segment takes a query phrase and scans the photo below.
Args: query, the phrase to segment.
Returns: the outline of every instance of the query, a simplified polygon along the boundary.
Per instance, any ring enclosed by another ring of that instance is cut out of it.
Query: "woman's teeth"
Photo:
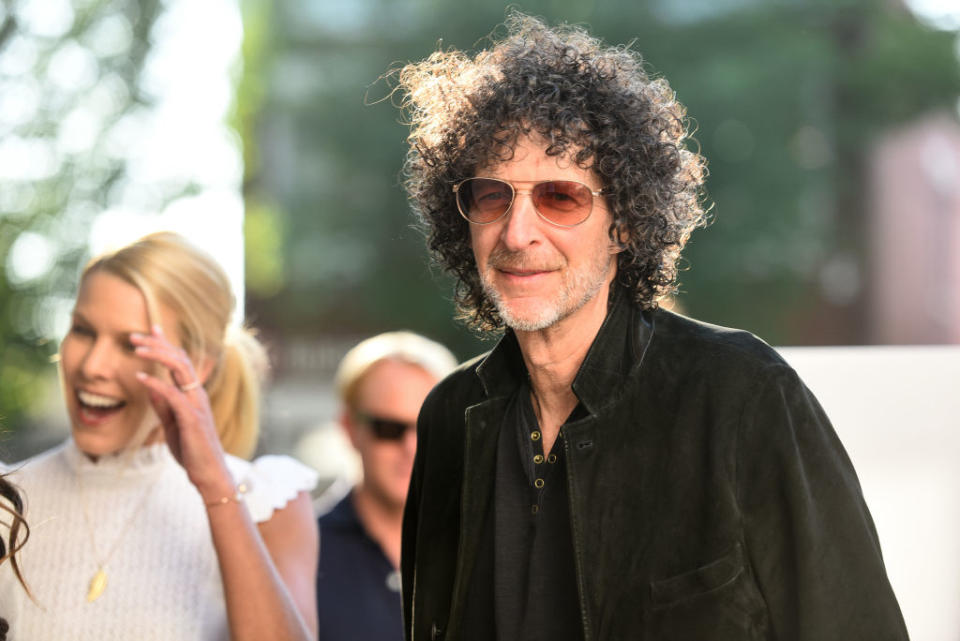
[[[77,394],[78,398],[83,405],[99,409],[110,409],[118,407],[124,404],[122,400],[106,396],[95,394],[81,390],[78,390]]]

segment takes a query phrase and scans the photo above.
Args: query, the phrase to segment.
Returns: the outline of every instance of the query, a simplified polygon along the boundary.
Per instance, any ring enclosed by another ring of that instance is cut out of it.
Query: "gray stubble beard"
[[[480,280],[483,291],[493,304],[506,326],[517,331],[532,332],[547,329],[578,311],[598,294],[606,282],[611,260],[615,260],[615,255],[606,254],[590,266],[589,271],[569,272],[572,276],[569,282],[564,283],[549,306],[542,308],[535,318],[518,318],[512,314],[499,291],[495,288],[489,275],[494,268],[488,264],[486,272],[480,273]]]

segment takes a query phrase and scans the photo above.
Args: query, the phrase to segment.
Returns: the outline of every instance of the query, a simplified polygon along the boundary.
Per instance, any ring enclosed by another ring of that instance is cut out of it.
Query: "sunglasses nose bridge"
[[[519,196],[524,195],[528,196],[532,207],[539,217],[548,220],[540,210],[534,195],[536,188],[522,189],[516,187],[509,183],[511,190],[511,200],[509,205],[503,215],[507,215],[511,214],[518,204]]]
[[[510,206],[505,214],[509,214],[516,205],[518,196],[528,194],[532,208],[539,218],[553,226],[560,226],[546,215],[537,204],[537,200],[534,194],[539,184],[529,189],[520,189],[511,185],[513,192],[513,197]]]
[[[505,243],[509,246],[523,247],[530,243],[532,238],[538,236],[536,229],[541,220],[547,220],[537,206],[536,200],[533,189],[519,189],[511,185],[512,190],[510,204],[500,217],[504,222],[501,234]],[[523,195],[529,196],[529,200],[524,203]]]

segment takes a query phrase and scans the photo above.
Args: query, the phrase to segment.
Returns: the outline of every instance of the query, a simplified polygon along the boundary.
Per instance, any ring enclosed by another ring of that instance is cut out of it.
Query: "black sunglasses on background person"
[[[358,421],[368,426],[373,434],[378,440],[391,441],[398,441],[403,439],[407,430],[411,429],[415,430],[416,426],[416,422],[408,422],[372,415],[362,412],[356,412],[355,415]]]

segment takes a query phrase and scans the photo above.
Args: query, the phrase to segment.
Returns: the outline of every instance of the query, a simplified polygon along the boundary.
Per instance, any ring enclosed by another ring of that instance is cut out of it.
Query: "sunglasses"
[[[358,420],[367,425],[374,436],[377,440],[390,441],[399,441],[403,439],[408,429],[416,430],[416,422],[407,422],[380,417],[358,412],[356,415]]]
[[[466,179],[454,185],[453,189],[460,214],[471,223],[481,225],[493,223],[503,217],[510,209],[518,193],[529,193],[536,211],[541,218],[554,225],[562,227],[572,227],[582,223],[591,215],[594,197],[602,195],[602,190],[596,191],[582,183],[574,181],[553,180],[536,182],[530,190],[518,190],[511,182],[493,178],[476,177]]]

